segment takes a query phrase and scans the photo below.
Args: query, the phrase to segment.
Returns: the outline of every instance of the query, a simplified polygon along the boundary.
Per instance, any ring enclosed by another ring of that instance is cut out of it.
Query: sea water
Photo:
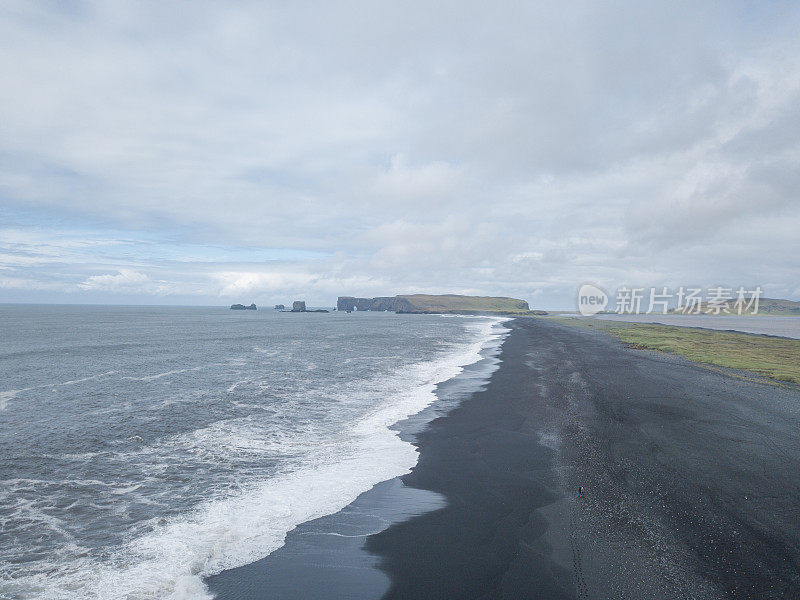
[[[409,471],[416,462],[417,451],[390,426],[434,402],[435,385],[458,375],[462,367],[480,360],[482,350],[498,345],[505,332],[501,319],[379,313],[285,313],[186,307],[2,306],[0,311],[0,598],[89,599],[209,598],[203,577],[259,559],[282,545],[286,533],[298,524],[338,510],[376,483]]]

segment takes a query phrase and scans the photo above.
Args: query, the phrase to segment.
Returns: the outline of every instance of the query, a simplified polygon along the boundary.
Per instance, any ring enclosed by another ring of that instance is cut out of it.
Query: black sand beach
[[[502,364],[485,388],[414,436],[420,452],[420,462],[391,494],[383,486],[383,508],[408,500],[410,490],[434,492],[447,501],[431,511],[398,520],[381,532],[328,549],[326,574],[345,587],[331,597],[412,599],[544,598],[799,598],[800,592],[800,394],[796,389],[743,380],[661,353],[630,349],[601,333],[570,328],[540,319],[515,319],[501,354]],[[291,533],[279,563],[273,557],[209,580],[219,598],[273,598],[269,590],[280,584],[287,598],[324,598],[325,581],[316,582],[317,594],[304,592],[319,574],[319,557],[303,551]],[[389,576],[380,585],[365,585],[376,567]],[[347,595],[348,572],[353,594]]]

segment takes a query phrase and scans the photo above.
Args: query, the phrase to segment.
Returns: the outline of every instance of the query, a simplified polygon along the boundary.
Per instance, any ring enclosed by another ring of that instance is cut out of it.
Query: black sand
[[[712,371],[677,357],[627,348],[601,333],[570,328],[541,319],[516,319],[502,352],[502,364],[484,391],[477,392],[413,437],[420,450],[420,463],[399,482],[366,492],[352,507],[382,496],[373,512],[387,514],[387,505],[408,502],[411,487],[439,494],[446,506],[398,521],[379,533],[338,545],[329,540],[303,549],[303,526],[289,536],[285,548],[258,563],[223,573],[210,581],[220,598],[324,598],[326,587],[337,598],[445,599],[532,598],[651,599],[696,598],[800,598],[800,392]],[[324,522],[304,525],[318,532]],[[389,578],[374,577],[378,566]],[[578,499],[578,486],[584,486],[585,496]]]
[[[382,565],[393,581],[386,598],[594,598],[800,598],[800,393],[713,372],[679,358],[653,352],[628,349],[607,336],[533,319],[517,319],[502,351],[502,363],[488,387],[419,434],[420,462],[404,483],[445,495],[448,507],[393,526],[367,540],[367,548],[383,557]],[[585,498],[577,498],[579,485],[584,486]]]

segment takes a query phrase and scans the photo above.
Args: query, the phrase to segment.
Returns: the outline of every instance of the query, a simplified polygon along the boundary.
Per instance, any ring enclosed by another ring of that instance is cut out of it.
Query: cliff
[[[526,301],[512,298],[453,295],[434,295],[416,294],[414,295],[400,295],[392,297],[360,298],[349,296],[339,297],[337,301],[337,309],[341,311],[391,311],[399,313],[417,313],[421,314],[430,313],[439,314],[443,313],[464,314],[529,314],[529,307]]]

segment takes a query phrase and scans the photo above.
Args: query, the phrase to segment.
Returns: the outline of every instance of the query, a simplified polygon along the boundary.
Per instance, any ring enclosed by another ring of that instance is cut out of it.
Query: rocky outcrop
[[[254,303],[248,306],[247,306],[240,304],[235,304],[231,305],[230,309],[233,310],[257,310],[257,308],[255,304]]]
[[[281,310],[282,312],[305,313],[327,313],[331,311],[324,309],[307,309],[305,301],[294,301],[292,307],[291,311],[287,311],[283,310],[283,305],[276,305],[276,309]]]
[[[274,307],[275,310],[285,310],[285,305],[281,304],[276,304]]]

